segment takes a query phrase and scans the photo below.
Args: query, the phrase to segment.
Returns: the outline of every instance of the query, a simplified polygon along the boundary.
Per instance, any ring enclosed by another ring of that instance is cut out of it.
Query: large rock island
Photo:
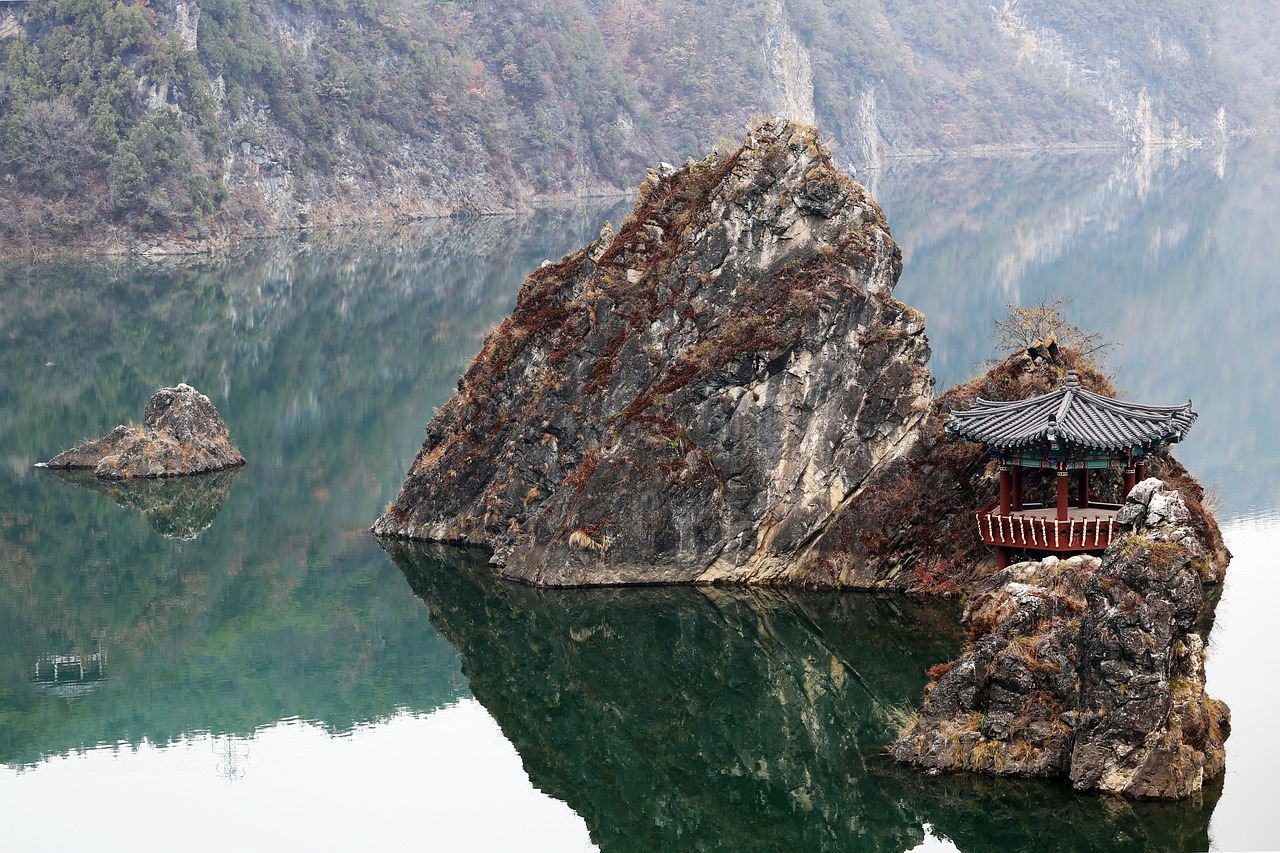
[[[999,571],[971,515],[995,490],[995,477],[983,445],[946,439],[942,421],[978,398],[1012,401],[1046,393],[1068,376],[1087,390],[1114,397],[1109,379],[1072,348],[1030,346],[934,402],[922,316],[892,297],[902,258],[873,199],[834,167],[812,129],[776,120],[756,128],[739,150],[650,174],[633,213],[619,230],[528,277],[511,316],[491,334],[450,400],[436,414],[399,495],[372,527],[377,535],[485,546],[504,577],[542,586],[723,582],[896,590],[966,595],[974,646],[953,665],[939,664],[921,710],[892,747],[895,758],[929,770],[1069,776],[1076,787],[1138,797],[1189,797],[1222,772],[1230,712],[1204,692],[1203,640],[1213,599],[1203,588],[1221,580],[1229,555],[1196,481],[1163,449],[1145,459],[1150,477],[1126,496],[1118,471],[1097,471],[1088,488],[1095,498],[1129,504],[1115,517],[1121,533],[1104,555],[1024,562]],[[1055,487],[1056,472],[1028,468],[1022,486],[1034,498]]]
[[[618,231],[528,277],[512,314],[491,336],[459,384],[458,392],[434,417],[400,494],[372,528],[380,535],[472,544],[490,548],[505,577],[542,585],[678,582],[803,583],[807,555],[838,512],[880,471],[910,448],[929,409],[932,387],[922,315],[891,297],[902,262],[881,210],[862,188],[835,167],[813,129],[776,120],[759,126],[737,150],[649,175],[634,211]]]

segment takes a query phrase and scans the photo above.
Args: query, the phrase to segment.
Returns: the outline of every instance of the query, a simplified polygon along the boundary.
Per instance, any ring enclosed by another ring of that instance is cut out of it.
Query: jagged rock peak
[[[372,528],[382,535],[487,545],[508,577],[548,585],[714,581],[803,583],[799,558],[819,539],[830,516],[876,469],[909,448],[932,396],[922,315],[892,298],[902,259],[881,211],[864,189],[836,168],[813,128],[775,119],[754,129],[740,148],[675,168],[650,170],[631,216],[589,246],[528,276],[513,312],[487,340],[447,404],[437,412],[397,499]]]
[[[48,468],[93,470],[96,476],[106,479],[122,479],[196,474],[243,465],[246,461],[232,442],[226,425],[208,397],[184,382],[174,387],[158,389],[145,406],[143,427],[119,425],[106,436],[92,440],[59,454],[47,463]]]
[[[1179,493],[1152,477],[1132,489],[1121,512],[1126,529],[1100,560],[1089,556],[1021,563],[1000,571],[975,587],[963,617],[976,638],[973,649],[952,664],[936,667],[919,714],[891,748],[895,758],[932,771],[966,770],[1004,775],[1067,775],[1078,790],[1097,790],[1131,797],[1178,798],[1199,793],[1205,781],[1223,773],[1230,714],[1225,704],[1205,694],[1204,643],[1198,628],[1204,602],[1201,572],[1195,564],[1210,553],[1209,543],[1191,526],[1192,516]]]

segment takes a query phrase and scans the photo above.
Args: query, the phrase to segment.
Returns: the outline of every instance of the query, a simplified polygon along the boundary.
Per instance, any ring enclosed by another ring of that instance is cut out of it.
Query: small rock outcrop
[[[184,383],[171,388],[160,388],[145,406],[143,427],[119,425],[109,434],[58,454],[45,465],[54,469],[88,469],[102,479],[122,479],[199,474],[243,465],[246,461],[231,440],[227,427],[208,397]]]
[[[805,583],[802,560],[837,511],[877,472],[912,446],[933,392],[922,315],[892,298],[902,261],[883,214],[865,190],[836,168],[812,128],[778,120],[757,127],[738,150],[650,173],[634,211],[615,235],[609,227],[587,248],[528,276],[512,314],[489,338],[446,405],[437,412],[398,497],[372,527],[375,534],[487,546],[507,577],[542,585],[692,582]]]
[[[1134,488],[1116,520],[1130,534],[1109,548],[1099,579],[1087,589],[1088,609],[1080,626],[1079,711],[1070,775],[1076,789],[1095,789],[1138,797],[1180,798],[1199,791],[1204,781],[1221,774],[1225,767],[1224,741],[1229,731],[1230,709],[1205,693],[1204,642],[1196,627],[1204,604],[1201,564],[1209,557],[1207,547],[1191,525],[1191,515],[1177,492],[1164,489],[1159,481],[1150,478]]]
[[[1192,514],[1178,492],[1151,477],[1134,488],[1118,516],[1122,533],[1101,559],[1087,556],[1015,564],[974,587],[963,618],[976,638],[973,649],[952,664],[936,667],[919,713],[891,748],[895,759],[935,771],[965,770],[1006,775],[1068,776],[1078,790],[1096,790],[1138,798],[1176,798],[1191,795],[1223,771],[1230,715],[1227,706],[1204,692],[1204,643],[1198,628],[1204,606],[1205,562],[1213,559],[1212,546],[1192,523]]]

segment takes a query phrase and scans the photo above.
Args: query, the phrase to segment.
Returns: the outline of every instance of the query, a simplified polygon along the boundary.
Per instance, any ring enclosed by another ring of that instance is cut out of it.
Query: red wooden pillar
[[[1014,466],[1012,472],[1013,484],[1012,507],[1012,511],[1020,513],[1023,509],[1023,486],[1021,470],[1021,466]]]
[[[1060,468],[1057,472],[1057,520],[1062,521],[1068,519],[1069,513],[1069,471]]]
[[[1140,482],[1147,477],[1145,463],[1139,462],[1136,466],[1136,482]]]
[[[1010,513],[1012,502],[1012,480],[1010,468],[1007,464],[1002,464],[999,469],[999,514],[1006,515]]]
[[[997,566],[998,570],[1002,570],[1006,568],[1010,565],[1011,557],[1011,548],[1004,546],[997,547]]]
[[[1136,484],[1136,474],[1134,466],[1131,462],[1126,468],[1124,475],[1124,491],[1126,497]]]
[[[1083,509],[1089,508],[1089,473],[1087,468],[1081,468],[1078,473],[1077,484],[1077,507]]]

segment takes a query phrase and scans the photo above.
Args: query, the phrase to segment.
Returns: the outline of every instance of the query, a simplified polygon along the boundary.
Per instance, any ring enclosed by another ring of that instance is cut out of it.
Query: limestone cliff
[[[1136,797],[1186,797],[1223,772],[1230,715],[1226,705],[1204,693],[1204,645],[1199,625],[1205,606],[1202,564],[1213,559],[1212,546],[1198,530],[1181,495],[1151,477],[1133,489],[1117,518],[1122,533],[1101,559],[1088,556],[1016,564],[976,586],[963,616],[976,638],[973,649],[954,663],[936,667],[918,717],[907,726],[891,750],[896,759],[935,771],[967,770],[1005,775],[1068,775],[1075,787]]]
[[[447,404],[436,413],[399,496],[372,528],[377,534],[488,546],[507,577],[544,585],[714,581],[804,583],[802,559],[835,514],[874,474],[909,449],[929,405],[932,382],[922,316],[892,298],[902,261],[882,213],[864,190],[835,168],[813,129],[778,120],[759,126],[740,149],[651,175],[631,216],[618,231],[528,277],[512,315],[491,335]]]

